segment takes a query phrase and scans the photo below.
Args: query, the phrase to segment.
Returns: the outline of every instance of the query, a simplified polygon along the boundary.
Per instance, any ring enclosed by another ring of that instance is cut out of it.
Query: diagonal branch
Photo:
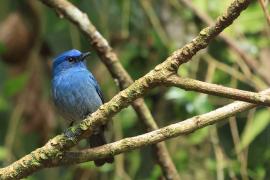
[[[175,86],[182,88],[182,89],[195,91],[207,94],[219,96],[231,99],[244,101],[260,105],[270,106],[270,96],[258,93],[247,91],[232,88],[214,84],[209,83],[196,80],[193,79],[180,77],[176,75],[172,75],[160,83],[160,85]]]
[[[174,52],[173,55],[168,58],[167,61],[171,61],[171,63],[167,63],[167,65],[172,66],[173,69],[178,67],[183,63],[185,63],[190,60],[192,56],[193,56],[200,50],[208,46],[210,40],[211,40],[224,30],[226,27],[233,23],[233,22],[248,5],[250,2],[250,0],[236,0],[231,3],[231,4],[227,10],[223,15],[218,17],[215,23],[211,23],[208,27],[200,31],[200,34],[189,43],[187,44],[182,48]]]
[[[121,64],[116,53],[113,50],[105,38],[97,31],[95,27],[90,20],[87,15],[82,12],[75,6],[71,3],[65,0],[53,0],[55,1],[47,0],[43,0],[42,2],[55,9],[58,13],[62,15],[72,22],[85,34],[103,62],[104,63],[114,79],[118,81],[117,85],[122,90],[132,84],[133,80],[128,73]],[[164,175],[167,179],[180,179],[180,178],[175,167],[167,149],[165,143],[162,143],[154,145],[153,150],[157,157],[157,161],[161,167]],[[131,103],[138,116],[142,121],[146,127],[147,131],[152,131],[158,129],[158,127],[150,111],[145,103],[143,99],[140,98]]]
[[[259,75],[263,80],[269,84],[270,84],[270,79],[268,75],[262,71],[259,70],[259,66],[260,66],[257,60],[249,55],[248,54],[248,53],[241,49],[234,40],[225,34],[219,34],[220,38],[224,40],[224,41],[248,66],[248,67]],[[209,26],[215,22],[206,14],[196,8],[190,0],[179,0],[182,4],[192,10],[195,14],[197,16],[206,24]],[[260,1],[262,0],[258,0]]]
[[[266,2],[263,0],[259,0],[259,2],[263,11],[267,22],[270,27],[270,15],[267,8]]]
[[[227,118],[234,116],[240,112],[247,111],[257,106],[256,105],[245,102],[236,101],[232,103],[217,109],[208,113],[196,116],[188,119],[159,129],[145,134],[133,137],[126,138],[115,142],[94,148],[90,149],[83,150],[78,152],[65,152],[62,157],[62,159],[56,159],[52,161],[50,165],[54,166],[75,164],[94,160],[112,155],[115,155],[149,145],[166,140],[166,139],[176,137],[176,136],[188,134],[206,126],[219,122]],[[268,89],[259,94],[264,95],[266,94],[270,95],[270,89]]]
[[[103,105],[95,112],[78,124],[68,129],[66,133],[75,135],[71,138],[69,138],[62,134],[55,137],[45,144],[43,147],[39,148],[10,165],[4,168],[0,169],[0,179],[17,179],[22,178],[47,166],[51,161],[62,158],[65,151],[77,144],[82,139],[90,135],[96,127],[106,123],[113,116],[121,110],[131,104],[136,99],[145,95],[146,92],[158,85],[158,83],[165,79],[170,75],[173,74],[178,67],[189,60],[200,50],[206,47],[212,39],[216,37],[219,33],[231,24],[249,4],[251,0],[234,0],[232,3],[224,14],[218,18],[216,23],[213,26],[203,29],[197,37],[192,41],[179,50],[175,51],[172,56],[168,57],[166,61],[156,67],[144,76],[137,80],[126,89],[116,95],[107,103]],[[201,119],[195,123],[199,126],[201,121]],[[227,117],[225,112],[221,117],[223,118]],[[240,111],[237,106],[235,108],[238,113]],[[214,119],[211,123],[215,123],[217,119]],[[207,119],[205,125],[210,123]],[[184,126],[178,128],[189,128]],[[193,121],[196,117],[194,119],[189,121]]]

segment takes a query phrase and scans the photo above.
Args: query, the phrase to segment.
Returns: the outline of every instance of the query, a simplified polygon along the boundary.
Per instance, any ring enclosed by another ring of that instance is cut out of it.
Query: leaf
[[[238,152],[249,146],[256,137],[266,128],[270,121],[270,116],[269,109],[264,109],[256,112],[253,120],[250,124],[246,126],[242,135],[240,143],[237,148],[237,150]]]

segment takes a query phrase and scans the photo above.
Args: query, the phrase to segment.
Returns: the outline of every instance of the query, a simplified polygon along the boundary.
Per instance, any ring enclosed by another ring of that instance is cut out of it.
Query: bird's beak
[[[80,58],[81,62],[82,61],[92,53],[89,52],[85,52],[84,54],[83,52]]]

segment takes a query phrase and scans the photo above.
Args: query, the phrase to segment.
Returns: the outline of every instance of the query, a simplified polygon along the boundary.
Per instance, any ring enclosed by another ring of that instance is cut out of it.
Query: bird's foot
[[[70,128],[69,128],[65,130],[64,133],[64,134],[67,138],[72,139],[76,136],[75,135]]]
[[[74,123],[74,121],[72,121],[69,126],[69,128],[64,131],[65,136],[69,139],[72,140],[76,137],[76,132],[73,131],[72,127]]]

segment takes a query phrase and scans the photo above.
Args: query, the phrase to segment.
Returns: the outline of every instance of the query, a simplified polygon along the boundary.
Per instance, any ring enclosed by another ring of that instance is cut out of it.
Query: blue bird
[[[104,102],[102,94],[99,86],[95,78],[92,74],[87,68],[85,58],[90,54],[89,52],[83,53],[77,50],[73,49],[65,52],[56,57],[53,62],[52,94],[54,103],[57,109],[61,116],[72,124],[75,121],[79,121],[84,119],[88,115],[96,111]],[[95,130],[93,134],[89,138],[90,147],[95,147],[100,146],[107,143],[104,136],[105,125]],[[100,166],[107,162],[111,164],[114,160],[112,156],[104,159],[95,160],[95,165]]]

